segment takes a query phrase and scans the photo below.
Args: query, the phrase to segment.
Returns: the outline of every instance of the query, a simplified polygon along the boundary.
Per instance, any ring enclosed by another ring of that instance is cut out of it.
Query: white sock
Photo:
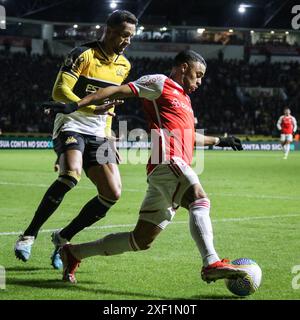
[[[104,256],[121,254],[128,251],[135,251],[139,250],[139,249],[134,239],[132,232],[125,232],[121,233],[110,234],[101,239],[91,242],[74,245],[72,245],[71,250],[75,257],[80,260],[89,257],[99,255],[106,255]]]
[[[209,213],[210,209],[210,200],[207,198],[203,198],[195,201],[190,205],[190,211],[189,209],[190,217],[190,231],[193,238],[196,243],[203,260],[203,265],[206,266],[220,260],[215,250],[213,242],[213,233],[211,221]]]
[[[290,149],[290,144],[289,143],[285,145],[286,149],[285,147],[285,156],[288,156]]]

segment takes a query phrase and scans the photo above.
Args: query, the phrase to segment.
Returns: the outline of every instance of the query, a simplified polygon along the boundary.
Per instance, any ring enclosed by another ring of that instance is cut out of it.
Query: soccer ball
[[[262,276],[262,272],[260,267],[255,261],[248,258],[240,258],[230,262],[233,264],[241,266],[247,273],[246,277],[234,279],[225,279],[225,284],[229,291],[236,295],[241,296],[247,296],[253,294],[259,287],[261,283]]]

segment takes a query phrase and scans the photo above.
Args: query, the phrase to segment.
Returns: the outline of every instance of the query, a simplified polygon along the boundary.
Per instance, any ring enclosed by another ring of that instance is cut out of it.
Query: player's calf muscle
[[[140,251],[141,250],[146,250],[150,249],[151,245],[154,240],[154,239],[147,238],[135,237],[137,236],[134,237],[137,245]]]
[[[120,199],[122,191],[122,187],[118,180],[112,178],[109,184],[101,184],[101,182],[99,186],[97,183],[97,187],[99,195],[101,195],[113,201],[117,201]]]
[[[146,250],[150,248],[152,243],[162,230],[154,224],[141,220],[139,220],[139,221],[133,232],[132,232],[135,242],[140,250]]]
[[[117,168],[114,170],[110,170],[106,164],[105,166],[90,168],[88,172],[88,176],[91,181],[96,185],[99,195],[104,197],[112,201],[116,201],[120,199],[121,195],[122,187],[120,176]]]

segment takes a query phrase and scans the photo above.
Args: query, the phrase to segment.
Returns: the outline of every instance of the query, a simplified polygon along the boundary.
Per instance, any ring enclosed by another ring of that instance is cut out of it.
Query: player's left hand
[[[115,113],[108,110],[114,107],[124,103],[124,100],[112,100],[110,101],[106,101],[104,104],[96,106],[95,110],[93,112],[94,114],[99,115],[106,115],[115,116]]]
[[[58,113],[68,114],[78,110],[78,105],[76,102],[66,103],[68,104],[65,103],[53,101],[43,102],[42,106],[44,109],[44,113],[47,115],[55,115]]]
[[[243,150],[242,144],[240,139],[234,136],[231,136],[227,137],[219,137],[220,141],[216,146],[223,147],[230,147],[235,151],[239,150],[237,151]]]

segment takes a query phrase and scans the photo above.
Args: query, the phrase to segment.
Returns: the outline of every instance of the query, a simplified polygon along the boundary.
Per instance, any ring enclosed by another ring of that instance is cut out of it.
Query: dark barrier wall
[[[39,137],[34,138],[24,137],[0,137],[0,149],[53,149],[53,143],[51,138]],[[252,150],[261,151],[275,151],[282,150],[280,142],[268,141],[262,142],[247,142],[243,143],[244,151],[254,151]],[[150,148],[150,143],[144,142],[129,142],[119,142],[119,146],[121,149],[126,148],[141,148],[143,149]],[[291,145],[291,151],[297,150],[298,152],[300,149],[300,142],[293,142]],[[215,147],[214,147],[208,149],[218,150],[221,148]],[[232,148],[224,148],[230,150]]]

